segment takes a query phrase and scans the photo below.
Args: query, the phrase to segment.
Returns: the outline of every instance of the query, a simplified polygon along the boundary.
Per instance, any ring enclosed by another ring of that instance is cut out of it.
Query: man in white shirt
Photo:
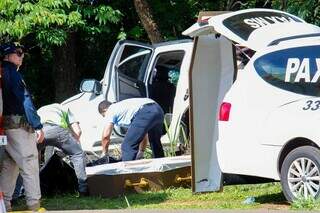
[[[163,110],[161,108],[156,102],[148,98],[131,98],[112,104],[106,101],[101,102],[98,107],[99,112],[105,117],[106,125],[103,131],[102,140],[102,151],[106,156],[108,153],[108,147],[110,142],[110,138],[114,125],[120,126],[128,128],[128,130],[124,138],[124,140],[121,146],[122,156],[122,161],[127,161],[136,159],[141,141],[145,140],[144,138],[148,136],[154,159],[164,157],[163,147],[160,140],[162,133],[162,128],[164,116]]]
[[[45,146],[53,146],[58,148],[62,150],[65,154],[70,156],[70,159],[74,167],[75,172],[78,179],[78,189],[80,196],[88,196],[87,179],[85,168],[86,163],[85,160],[85,155],[80,145],[81,128],[80,128],[79,123],[75,118],[71,111],[60,104],[52,104],[41,107],[37,112],[41,119],[41,123],[43,124],[44,138],[45,138],[43,144],[39,145],[38,148],[41,149]]]

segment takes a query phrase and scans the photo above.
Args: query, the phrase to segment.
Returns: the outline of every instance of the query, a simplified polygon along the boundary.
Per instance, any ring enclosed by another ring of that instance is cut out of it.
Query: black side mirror
[[[100,82],[94,79],[86,79],[82,80],[82,81],[80,85],[80,91],[83,92],[89,93],[93,93],[97,95],[101,94],[102,90],[102,86]]]

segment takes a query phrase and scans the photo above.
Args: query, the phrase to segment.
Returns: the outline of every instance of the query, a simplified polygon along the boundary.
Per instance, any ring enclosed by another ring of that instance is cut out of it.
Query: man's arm
[[[148,142],[148,135],[147,133],[141,142],[140,141],[139,147],[139,151],[140,151],[144,152],[147,146]]]
[[[139,150],[136,156],[136,160],[143,159],[144,157],[144,152],[147,146],[148,142],[148,135],[147,133],[141,142],[140,142],[139,146]]]
[[[110,138],[112,133],[113,127],[113,123],[108,123],[105,127],[103,131],[102,138],[102,152],[103,154],[107,154],[108,153],[108,149],[110,142]]]

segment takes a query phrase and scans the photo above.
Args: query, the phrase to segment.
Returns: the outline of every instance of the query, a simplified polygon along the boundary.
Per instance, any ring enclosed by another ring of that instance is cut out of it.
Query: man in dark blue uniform
[[[4,193],[4,200],[7,211],[11,211],[11,201],[16,182],[19,172],[22,177],[23,181],[28,209],[34,211],[40,208],[40,200],[41,196],[40,187],[39,176],[38,153],[36,143],[43,141],[44,136],[40,119],[33,104],[25,83],[21,75],[18,71],[23,61],[24,54],[22,46],[13,43],[9,43],[2,46],[1,50],[4,56],[2,63],[3,103],[4,129],[8,139],[5,155],[3,161],[3,165],[0,177],[0,186]]]

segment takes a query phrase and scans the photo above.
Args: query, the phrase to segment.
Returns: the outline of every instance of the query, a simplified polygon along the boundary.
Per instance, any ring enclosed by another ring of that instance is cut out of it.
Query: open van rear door
[[[286,39],[303,37],[308,36],[318,36],[319,27],[305,23],[305,21],[293,15],[280,11],[268,9],[248,9],[235,12],[227,13],[220,15],[214,16],[204,21],[195,24],[184,32],[183,34],[191,36],[198,35],[200,32],[205,33],[215,33],[220,34],[237,44],[244,46],[256,51],[272,45],[278,44],[278,42]]]
[[[192,153],[192,192],[199,192],[220,191],[222,188],[222,174],[219,167],[217,155],[216,144],[218,137],[218,113],[220,104],[226,92],[231,86],[236,72],[234,60],[234,55],[235,51],[231,41],[222,36],[217,35],[213,27],[204,22],[198,22],[185,31],[184,34],[195,38],[193,53],[189,74],[190,104],[190,126]]]

